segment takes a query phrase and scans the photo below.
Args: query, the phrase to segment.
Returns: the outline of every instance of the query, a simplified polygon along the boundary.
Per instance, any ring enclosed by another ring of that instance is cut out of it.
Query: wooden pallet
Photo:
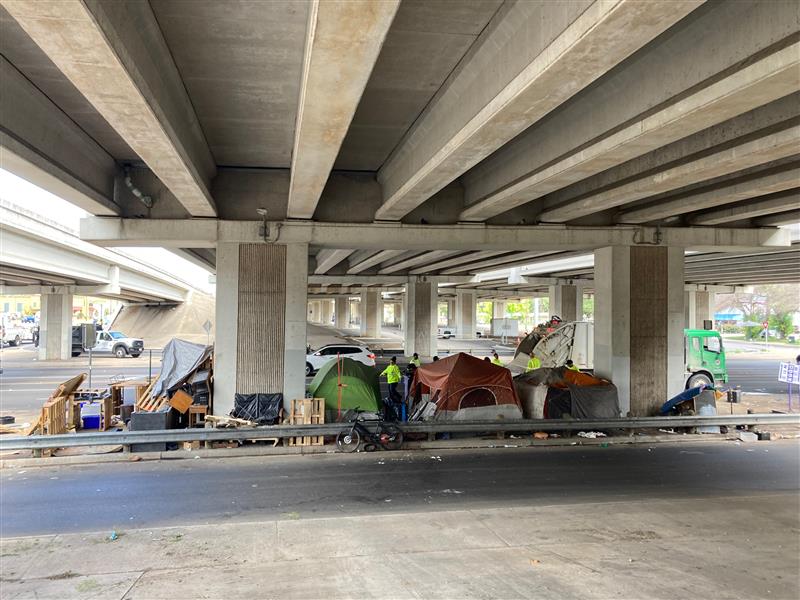
[[[168,398],[165,396],[155,398],[148,396],[136,404],[135,409],[138,412],[157,412],[162,410],[166,406],[168,406]]]
[[[294,425],[307,424],[305,425],[318,424],[324,424],[325,420],[325,402],[324,398],[303,398],[305,399],[292,400],[289,418],[289,424]],[[288,438],[288,446],[324,445],[324,436],[298,436]]]
[[[39,431],[40,435],[55,435],[67,433],[67,403],[69,398],[65,395],[49,399],[43,406],[41,412],[41,417],[39,423]]]

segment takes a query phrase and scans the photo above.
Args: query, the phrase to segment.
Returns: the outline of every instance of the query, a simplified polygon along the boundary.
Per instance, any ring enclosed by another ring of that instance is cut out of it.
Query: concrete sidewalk
[[[287,513],[282,520],[232,524],[221,522],[171,528],[117,530],[118,539],[109,541],[110,532],[3,539],[0,543],[0,596],[7,600],[26,598],[164,598],[175,599],[192,598],[568,598],[797,598],[800,591],[800,515],[796,493],[727,498],[569,505],[568,497],[562,506],[501,508],[305,520],[299,513]],[[187,512],[191,510],[191,498],[184,498]]]

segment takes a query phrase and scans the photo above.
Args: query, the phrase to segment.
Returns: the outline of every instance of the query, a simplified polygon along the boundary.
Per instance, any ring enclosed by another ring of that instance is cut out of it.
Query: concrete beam
[[[647,111],[637,118],[627,118],[628,124],[621,129],[615,127],[605,132],[589,145],[582,145],[562,158],[525,173],[511,160],[497,160],[491,178],[484,174],[474,183],[467,181],[467,201],[471,203],[460,215],[461,221],[480,221],[494,216],[658,148],[789,94],[797,88],[797,70],[800,65],[800,44],[796,43],[775,51],[721,79],[713,77],[687,95],[678,95],[656,111]],[[499,154],[520,154],[520,149],[510,147]],[[490,181],[497,182],[498,188],[490,192],[484,187]],[[595,116],[592,111],[585,115],[589,120]]]
[[[360,273],[374,266],[403,254],[406,250],[382,250],[376,253],[365,252],[363,256],[356,259],[351,260],[347,272],[349,274],[355,274]]]
[[[758,227],[775,226],[794,224],[800,223],[800,209],[789,211],[775,215],[768,216],[755,219],[753,223]]]
[[[538,217],[539,222],[564,223],[588,215],[682,187],[790,156],[797,152],[797,141],[800,136],[800,127],[796,119],[792,119],[781,129],[760,134],[720,150],[702,155],[678,165],[658,170],[625,183],[543,211]]]
[[[93,214],[110,216],[120,214],[120,208],[113,202],[116,165],[114,159],[8,61],[0,55],[0,79],[2,86],[0,97],[0,167],[60,197]]]
[[[399,0],[384,0],[377,2],[370,0],[312,0],[309,9],[309,19],[293,151],[287,214],[289,218],[312,218],[326,182],[399,5]]]
[[[553,252],[561,250],[584,250],[608,245],[623,246],[651,245],[676,246],[699,251],[734,251],[765,247],[787,247],[791,245],[791,232],[781,229],[673,227],[665,228],[635,226],[579,227],[559,225],[525,226],[450,225],[446,226],[393,223],[358,224],[344,223],[317,223],[292,221],[269,224],[269,234],[265,240],[261,233],[261,223],[257,221],[218,221],[201,219],[179,220],[151,220],[89,217],[81,220],[80,238],[101,246],[211,247],[220,242],[259,243],[305,243],[328,248],[356,247],[365,249],[404,248],[398,252],[448,249],[466,251],[477,248],[514,251],[520,248],[539,248]]]
[[[757,199],[698,215],[690,219],[690,223],[694,225],[713,225],[757,217],[791,210],[800,206],[800,192],[796,189],[770,195],[768,198]],[[795,182],[800,185],[800,177]]]
[[[700,210],[786,190],[800,185],[800,167],[771,170],[767,173],[761,173],[740,177],[691,192],[674,199],[665,198],[651,205],[622,212],[615,220],[620,223],[645,223],[662,219],[672,216]]]
[[[318,275],[326,273],[345,259],[355,251],[351,249],[321,249],[316,256],[316,266],[314,273]]]
[[[456,265],[461,265],[483,259],[495,257],[507,253],[504,251],[480,251],[457,256],[457,257],[435,262],[409,271],[410,274],[419,274],[428,273]]]
[[[34,41],[161,180],[192,216],[216,217],[216,210],[207,186],[217,170],[191,103],[149,3],[145,2],[104,2],[100,0],[61,0],[57,2],[39,2],[28,0],[2,0],[2,4]]]
[[[591,2],[550,3],[517,2],[504,5],[476,42],[464,63],[458,68],[379,173],[385,201],[375,215],[377,220],[398,220],[470,168],[512,139],[685,16],[701,3],[693,0],[658,4],[621,0],[613,2]]]
[[[456,252],[452,251],[437,251],[439,250],[429,252],[403,260],[382,268],[377,273],[382,274],[392,273],[432,261],[452,256]]]
[[[416,282],[435,281],[440,284],[455,284],[468,283],[476,280],[476,278],[471,276],[443,276],[425,277],[427,276],[385,275],[313,275],[308,277],[309,284],[323,285],[342,284],[381,284],[385,285],[404,284],[410,281]]]

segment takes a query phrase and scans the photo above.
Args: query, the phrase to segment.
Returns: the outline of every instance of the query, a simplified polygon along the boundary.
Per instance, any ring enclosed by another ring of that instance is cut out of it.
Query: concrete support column
[[[686,328],[695,329],[703,329],[705,320],[712,320],[712,328],[714,327],[713,320],[714,316],[715,292],[699,291],[687,291],[685,294],[685,324]]]
[[[506,314],[506,300],[492,300],[493,310],[493,318],[505,318]]]
[[[286,245],[221,243],[217,247],[216,343],[215,352],[214,415],[226,415],[232,410],[235,393],[284,393],[284,406],[288,409],[291,400],[305,396],[305,358],[308,311],[307,292],[307,263],[308,249],[306,244],[290,244]]]
[[[404,335],[404,351],[406,356],[410,356],[415,352],[421,356],[429,359],[437,353],[437,339],[438,317],[437,313],[438,303],[438,283],[434,281],[426,281],[424,282],[409,282],[406,286],[404,313],[406,317]]]
[[[582,294],[579,294],[579,289],[573,285],[555,285],[549,287],[549,295],[550,315],[558,315],[565,322],[572,322],[580,319],[582,312]],[[579,299],[581,308],[579,310]]]
[[[321,310],[320,312],[322,324],[327,326],[331,326],[333,308],[331,300],[321,300]]]
[[[595,295],[594,366],[597,375],[610,379],[618,388],[622,415],[643,416],[654,414],[662,403],[684,388],[683,341],[684,308],[683,303],[684,273],[683,248],[676,248],[635,246],[602,248],[595,251]]]
[[[455,299],[451,298],[447,298],[447,326],[452,328],[456,327],[455,308]],[[437,319],[437,327],[438,325],[438,317]]]
[[[372,292],[366,291],[361,293],[361,330],[360,334],[362,337],[381,338],[382,313],[382,297],[380,292]]]
[[[41,295],[40,324],[40,335],[38,353],[38,360],[65,360],[71,358],[72,328],[72,312],[73,294],[66,292],[58,292],[54,293]]]
[[[404,329],[404,313],[403,311],[404,301],[402,300],[394,304],[395,310],[395,323],[401,330]]]
[[[339,329],[345,329],[349,327],[349,297],[337,297],[335,300],[335,326]]]
[[[456,322],[457,336],[461,338],[470,339],[475,338],[476,292],[467,290],[457,290],[456,301]]]

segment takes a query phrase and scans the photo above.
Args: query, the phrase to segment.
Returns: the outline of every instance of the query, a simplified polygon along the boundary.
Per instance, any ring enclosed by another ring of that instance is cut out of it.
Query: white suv
[[[311,375],[329,361],[336,359],[337,355],[355,360],[369,366],[375,366],[375,354],[371,352],[369,348],[365,346],[351,345],[327,345],[315,351],[308,353],[306,359],[306,376]]]

